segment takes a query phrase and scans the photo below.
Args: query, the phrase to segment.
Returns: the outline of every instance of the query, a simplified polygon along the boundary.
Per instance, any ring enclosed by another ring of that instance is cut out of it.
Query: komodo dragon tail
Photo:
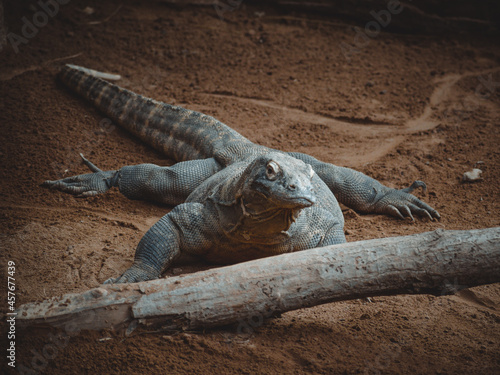
[[[213,118],[204,114],[150,99],[127,90],[98,77],[112,78],[112,75],[73,65],[65,65],[59,75],[60,80],[73,91],[87,99],[112,120],[120,125],[145,142],[174,160],[181,161],[210,158],[218,151],[235,143],[251,143],[247,139],[224,124]]]

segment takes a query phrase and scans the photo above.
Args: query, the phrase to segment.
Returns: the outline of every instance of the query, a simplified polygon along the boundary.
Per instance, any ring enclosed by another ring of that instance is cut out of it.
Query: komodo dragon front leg
[[[423,217],[427,217],[431,220],[440,218],[440,214],[433,208],[410,193],[421,186],[425,191],[426,187],[425,182],[419,181],[415,181],[410,187],[400,190],[387,187],[376,180],[367,176],[362,173],[349,168],[339,167],[328,163],[322,162],[306,154],[298,153],[287,153],[290,155],[311,165],[316,173],[326,184],[334,194],[339,202],[359,212],[385,214],[402,218],[408,217],[414,220],[413,214]]]
[[[177,206],[148,230],[137,246],[133,265],[119,277],[106,280],[105,283],[131,283],[160,278],[162,272],[169,267],[178,255],[185,253],[198,254],[202,253],[212,245],[211,238],[207,233],[213,233],[215,229],[210,227],[212,221],[204,219],[203,205],[198,203],[183,203],[190,194],[203,182],[221,169],[214,158],[181,162],[169,167],[162,167],[151,164],[143,164],[132,166],[127,166],[115,171],[103,171],[82,156],[83,161],[93,173],[79,175],[55,181],[45,181],[42,185],[81,197],[88,197],[104,193],[111,188],[116,186],[127,198],[153,201]]]
[[[169,167],[162,167],[152,164],[142,164],[131,166],[125,166],[118,170],[108,171],[101,170],[81,155],[84,162],[93,173],[78,175],[55,181],[46,181],[41,185],[80,197],[89,197],[104,193],[113,187],[118,187],[120,192],[128,198],[136,200],[144,200],[171,205],[182,204],[191,193],[195,189],[205,180],[221,170],[219,163],[214,158],[181,162]]]
[[[139,243],[135,255],[133,265],[119,277],[106,280],[104,284],[117,283],[132,283],[160,278],[163,271],[168,268],[181,253],[201,254],[213,245],[209,233],[214,232],[214,223],[203,217],[206,213],[201,203],[186,203],[177,206],[162,218],[148,230]]]

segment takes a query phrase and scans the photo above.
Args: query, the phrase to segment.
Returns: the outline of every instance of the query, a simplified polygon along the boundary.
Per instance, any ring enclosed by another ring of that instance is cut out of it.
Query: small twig
[[[22,69],[14,69],[9,72],[1,73],[0,76],[0,81],[7,81],[12,79],[19,75],[24,74],[24,73],[41,69],[50,64],[59,61],[74,58],[79,56],[83,54],[82,53],[81,51],[80,53],[68,56],[58,58],[50,60],[43,62],[39,65],[33,65],[29,67]]]
[[[44,66],[51,63],[55,62],[69,59],[78,57],[79,56],[83,54],[83,52],[79,52],[79,53],[72,55],[58,58],[50,60],[47,61],[42,63],[41,65]]]
[[[77,70],[82,71],[89,75],[99,78],[101,78],[109,80],[120,80],[121,76],[119,75],[110,73],[102,72],[87,68],[70,64],[67,64],[67,66]],[[79,155],[83,157],[81,154]]]

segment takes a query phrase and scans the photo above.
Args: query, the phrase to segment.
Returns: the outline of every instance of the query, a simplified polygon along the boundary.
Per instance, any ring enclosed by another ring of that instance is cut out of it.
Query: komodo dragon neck
[[[270,206],[268,201],[257,203],[253,198],[251,203],[240,197],[233,205],[219,207],[220,218],[224,231],[228,237],[234,238],[243,243],[252,243],[269,245],[281,243],[292,235],[289,232],[292,225],[300,214],[301,209],[289,209]]]

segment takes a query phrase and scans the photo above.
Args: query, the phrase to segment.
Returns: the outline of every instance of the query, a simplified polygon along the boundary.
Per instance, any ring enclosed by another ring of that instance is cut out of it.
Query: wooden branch
[[[39,303],[27,303],[17,310],[17,323],[23,325],[46,324],[65,329],[69,333],[85,329],[95,330],[134,327],[139,323],[160,325],[165,329],[193,330],[236,323],[262,321],[267,317],[288,311],[330,302],[379,295],[430,293],[440,295],[453,293],[462,288],[500,281],[500,227],[488,229],[461,231],[448,231],[440,230],[415,235],[362,241],[314,249],[271,257],[191,274],[139,283],[103,286],[78,294],[69,294]]]

